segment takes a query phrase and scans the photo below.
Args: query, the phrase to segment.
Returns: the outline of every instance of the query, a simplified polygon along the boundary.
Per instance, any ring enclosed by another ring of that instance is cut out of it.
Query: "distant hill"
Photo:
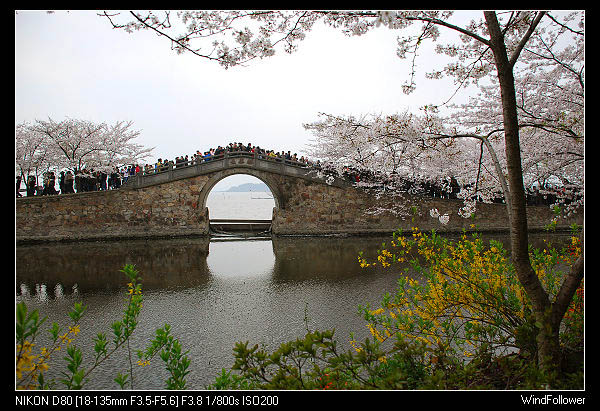
[[[262,183],[246,183],[236,186],[231,187],[225,192],[270,192],[270,190],[266,184]]]

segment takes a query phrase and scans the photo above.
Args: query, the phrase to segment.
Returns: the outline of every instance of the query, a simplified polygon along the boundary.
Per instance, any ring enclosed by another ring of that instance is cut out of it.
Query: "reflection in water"
[[[249,240],[243,242],[243,248],[237,245],[241,240],[227,241],[215,241],[210,243],[209,253],[207,259],[207,265],[211,276],[220,279],[229,279],[234,280],[267,278],[272,276],[275,260],[271,238],[265,238],[263,239]]]
[[[36,295],[39,300],[39,301],[44,302],[48,301],[48,297],[46,289],[47,289],[46,284],[36,284]]]
[[[66,291],[76,287],[80,292],[96,290],[118,290],[124,287],[124,274],[119,271],[126,264],[134,264],[142,276],[145,290],[178,287],[188,287],[205,283],[208,279],[207,274],[206,257],[208,253],[209,238],[191,238],[184,241],[174,240],[139,240],[112,242],[92,242],[22,246],[16,248],[18,286],[23,283],[27,284],[44,283],[53,289],[59,282]]]
[[[54,289],[54,293],[57,299],[60,299],[64,297],[64,292],[62,284],[58,283],[56,285]]]
[[[53,300],[61,300],[66,298],[64,292],[62,284],[58,283],[54,286],[53,294],[48,294],[47,288],[47,284],[34,284],[31,286],[25,283],[20,283],[18,286],[21,292],[16,295],[22,300],[27,301],[31,299],[34,299],[40,302],[47,302]],[[77,295],[77,286],[76,283],[73,287],[73,295]],[[33,295],[30,289],[31,287],[33,290]]]
[[[335,335],[341,348],[348,348],[349,334],[353,332],[358,341],[369,335],[364,321],[358,313],[358,305],[378,305],[383,294],[394,291],[397,278],[396,270],[361,270],[357,262],[358,251],[373,258],[381,244],[390,238],[312,238],[308,237],[250,241],[213,241],[203,238],[19,246],[16,250],[16,300],[26,300],[30,309],[37,308],[42,316],[48,316],[47,325],[55,321],[65,326],[68,318],[67,314],[75,301],[81,301],[89,308],[80,323],[81,332],[76,341],[84,351],[84,362],[93,359],[93,338],[101,331],[111,340],[110,325],[122,317],[126,299],[126,278],[119,270],[126,264],[135,264],[143,280],[144,304],[137,328],[130,342],[132,352],[146,347],[157,329],[167,323],[172,326],[172,332],[189,352],[192,363],[188,381],[190,388],[201,389],[212,382],[222,368],[229,368],[233,362],[232,349],[238,340],[264,344],[271,348],[305,334],[306,328],[323,330],[335,328]],[[86,389],[117,389],[113,380],[118,372],[129,373],[127,351],[123,349],[96,369]],[[134,389],[162,389],[167,375],[158,357],[147,368],[134,368]],[[59,378],[65,363],[51,364],[49,377]],[[41,336],[38,345],[43,346],[44,342]]]

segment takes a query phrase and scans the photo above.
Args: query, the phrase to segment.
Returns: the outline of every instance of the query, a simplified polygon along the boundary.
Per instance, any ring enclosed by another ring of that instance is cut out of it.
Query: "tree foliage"
[[[75,174],[80,174],[82,170],[111,171],[116,167],[135,163],[149,155],[152,149],[145,148],[133,141],[140,135],[140,131],[132,129],[133,122],[119,121],[113,124],[97,123],[88,120],[67,118],[61,121],[57,121],[50,118],[46,120],[36,120],[32,123],[24,122],[16,126],[15,138],[16,144],[16,171],[23,176],[36,175],[48,170],[70,170]]]

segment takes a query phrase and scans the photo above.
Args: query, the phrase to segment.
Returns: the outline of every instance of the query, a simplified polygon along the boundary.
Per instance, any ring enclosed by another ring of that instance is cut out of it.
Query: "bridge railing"
[[[306,168],[310,167],[307,163],[285,159],[286,158],[270,156],[265,154],[240,151],[234,151],[232,152],[226,152],[216,155],[198,157],[191,160],[175,163],[170,162],[166,164],[147,169],[143,169],[137,174],[148,175],[154,175],[162,173],[167,173],[174,169],[180,169],[190,167],[194,167],[198,165],[212,162],[224,159],[233,158],[249,158],[267,161],[276,164],[283,164],[289,166],[301,168]]]
[[[176,163],[169,162],[167,164],[141,170],[137,174],[128,177],[127,181],[123,183],[122,188],[138,188],[150,185],[162,183],[182,178],[186,178],[205,173],[215,171],[233,166],[240,166],[249,167],[286,174],[291,174],[296,176],[305,174],[313,168],[308,164],[279,157],[275,157],[264,154],[241,151],[233,151],[207,157],[196,158],[187,161]],[[240,163],[240,159],[253,160]]]

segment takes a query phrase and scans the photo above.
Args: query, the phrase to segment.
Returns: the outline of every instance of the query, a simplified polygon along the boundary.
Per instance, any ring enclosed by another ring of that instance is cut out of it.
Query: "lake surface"
[[[378,306],[383,295],[394,290],[398,274],[396,270],[361,269],[356,258],[360,251],[374,258],[383,241],[389,241],[389,237],[295,237],[291,238],[234,239],[182,238],[174,239],[44,244],[16,247],[16,301],[26,301],[30,309],[36,308],[52,322],[67,324],[67,315],[76,301],[81,301],[89,308],[80,323],[81,332],[75,341],[84,351],[84,364],[92,360],[93,336],[104,331],[111,340],[110,324],[122,318],[127,296],[127,278],[119,270],[126,264],[135,264],[142,278],[144,302],[138,325],[130,344],[134,359],[134,389],[162,389],[168,375],[161,360],[157,356],[147,368],[137,367],[135,351],[146,347],[157,329],[168,323],[191,359],[188,387],[203,390],[223,368],[229,369],[233,363],[233,349],[236,342],[247,341],[276,349],[280,343],[302,337],[308,329],[335,329],[335,335],[341,347],[349,348],[350,332],[360,341],[369,335],[365,322],[358,312],[358,306],[368,304]],[[86,389],[118,389],[113,380],[117,373],[129,372],[126,350],[122,349],[96,370]],[[264,200],[251,200],[251,193],[231,193],[226,202],[252,209],[250,205]],[[273,207],[269,203],[258,213],[249,213],[235,218],[263,218],[260,213]],[[65,368],[64,361],[50,368],[55,374]]]
[[[212,190],[207,199],[207,206],[209,209],[209,217],[212,219],[224,219],[228,218],[235,219],[254,219],[259,220],[272,218],[272,211],[275,206],[275,202],[270,192],[219,192]]]
[[[201,389],[212,382],[222,368],[229,368],[233,362],[232,348],[237,341],[248,341],[277,348],[280,343],[303,336],[307,328],[324,330],[335,328],[337,338],[344,347],[352,331],[359,337],[368,335],[365,324],[358,313],[358,305],[369,302],[377,304],[384,292],[393,290],[397,276],[391,271],[379,272],[361,269],[357,262],[358,251],[375,249],[381,242],[373,238],[294,238],[253,240],[213,241],[200,238],[190,239],[43,245],[17,247],[16,286],[17,300],[25,300],[31,309],[36,308],[52,322],[66,323],[67,314],[75,301],[81,301],[89,307],[81,323],[81,332],[77,339],[81,346],[93,346],[91,339],[99,332],[106,332],[110,339],[110,324],[122,318],[126,297],[126,277],[118,270],[126,263],[135,264],[142,277],[144,302],[139,324],[131,344],[134,350],[143,349],[156,329],[168,322],[192,360],[191,373],[188,377],[190,387]],[[87,388],[117,388],[112,381],[117,372],[127,372],[125,350],[103,365],[91,381]],[[166,375],[161,362],[156,358],[149,367],[135,369],[134,383],[137,389],[161,389]]]

